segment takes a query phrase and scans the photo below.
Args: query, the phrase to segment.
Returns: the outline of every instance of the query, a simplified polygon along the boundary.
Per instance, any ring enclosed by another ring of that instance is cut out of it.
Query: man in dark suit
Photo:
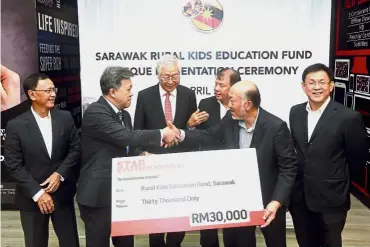
[[[137,100],[134,123],[134,128],[138,130],[150,130],[167,127],[166,122],[170,121],[180,128],[189,128],[188,121],[192,114],[201,114],[201,118],[206,119],[206,113],[196,112],[197,106],[196,97],[194,91],[186,87],[179,85],[180,81],[180,68],[176,56],[166,55],[157,63],[157,71],[159,83],[139,92]],[[164,233],[150,234],[149,241],[151,247],[162,247],[166,246],[173,247],[180,247],[186,232],[174,232],[167,234],[166,244],[164,238]],[[147,151],[151,153],[158,154],[192,151],[198,148],[188,147],[181,145],[167,149],[160,147],[148,148]]]
[[[290,113],[290,125],[294,143],[298,156],[299,170],[292,196],[291,211],[297,239],[300,247],[342,246],[341,233],[345,224],[347,212],[350,207],[350,171],[354,171],[365,164],[368,151],[366,129],[360,114],[330,99],[330,93],[334,87],[332,71],[326,66],[322,64],[314,64],[305,69],[302,76],[302,87],[308,98],[308,102],[293,106]]]
[[[49,227],[50,216],[61,247],[75,247],[79,246],[76,220],[73,200],[76,189],[76,167],[78,163],[80,151],[80,140],[72,116],[67,112],[53,109],[57,90],[47,75],[41,74],[33,74],[24,81],[24,90],[32,104],[29,110],[8,122],[6,130],[7,137],[5,141],[5,165],[17,183],[15,202],[20,211],[21,222],[25,238],[25,247],[31,247],[48,246]]]
[[[222,120],[221,124],[206,130],[195,130],[181,131],[181,139],[184,144],[202,143],[206,144],[211,143],[216,139],[222,143],[225,149],[249,148],[256,148],[257,154],[263,201],[266,211],[264,217],[266,223],[262,226],[262,232],[268,247],[286,247],[286,205],[288,201],[295,178],[297,170],[297,165],[296,156],[288,127],[285,122],[260,107],[261,98],[258,88],[254,83],[246,81],[241,81],[232,86],[229,93],[230,98],[229,103],[230,110]],[[243,247],[256,246],[255,227],[241,227],[237,228],[225,228],[223,234],[225,247]],[[170,127],[175,131],[179,132],[174,125]]]
[[[132,85],[131,78],[133,74],[129,69],[120,67],[107,67],[103,73],[100,79],[101,90],[103,95],[98,101],[93,103],[88,107],[83,116],[81,141],[82,149],[82,161],[80,175],[78,182],[77,193],[77,200],[80,209],[81,217],[85,224],[86,240],[86,246],[93,247],[110,247],[109,241],[111,225],[111,184],[112,158],[143,155],[146,154],[137,147],[161,146],[162,142],[169,143],[175,139],[174,133],[167,128],[160,130],[132,130],[130,114],[123,109],[130,107],[132,95]],[[117,247],[134,247],[134,236],[112,237],[113,244]]]
[[[229,101],[229,92],[231,87],[237,82],[241,80],[241,78],[238,72],[229,68],[225,68],[217,72],[214,91],[214,96],[201,100],[198,107],[199,112],[205,112],[209,114],[208,118],[205,122],[199,123],[202,118],[197,118],[196,114],[194,117],[196,117],[195,121],[197,129],[208,129],[219,124],[229,109],[228,105]],[[200,230],[200,243],[202,247],[219,247],[218,230],[216,229],[210,229],[206,230]],[[221,149],[222,147],[221,143],[213,143],[209,145],[200,145],[199,151],[200,150],[204,151],[209,150],[214,150]]]

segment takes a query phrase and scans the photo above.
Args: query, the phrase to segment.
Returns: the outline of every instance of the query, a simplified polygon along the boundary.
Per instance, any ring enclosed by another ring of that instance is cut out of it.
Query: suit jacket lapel
[[[252,140],[251,141],[250,148],[254,148],[258,149],[261,141],[265,132],[264,130],[265,120],[265,111],[261,108],[259,108],[259,113],[256,124],[255,123],[255,128],[253,132]]]
[[[302,147],[306,150],[308,141],[308,113],[305,107],[304,107],[301,112],[299,116],[299,123],[301,123],[303,127],[301,133],[300,140],[299,140]]]
[[[233,145],[234,147],[232,148],[238,149],[239,147],[240,136],[239,131],[240,130],[239,121],[233,121],[233,124],[231,129],[232,133],[231,133],[232,135]]]
[[[213,103],[214,105],[214,106],[210,108],[214,111],[211,113],[209,113],[210,115],[213,114],[215,116],[215,120],[219,121],[221,120],[220,109],[221,105],[220,104],[217,100],[215,96],[214,99]]]
[[[35,118],[30,110],[27,111],[26,125],[29,131],[30,137],[30,139],[34,140],[35,145],[38,145],[42,151],[46,156],[50,158],[50,157],[47,150],[46,145],[39,127],[37,123]]]
[[[126,128],[131,129],[132,129],[132,124],[130,120],[130,116],[129,116],[128,112],[125,111],[125,110],[121,111],[123,112],[123,121],[126,127]]]
[[[112,115],[117,122],[121,123],[117,113],[114,110],[109,104],[106,99],[102,96],[101,96],[98,101],[100,103],[104,105],[109,108]],[[125,121],[124,122],[126,125]],[[124,119],[124,116],[123,117]]]
[[[53,111],[51,111],[51,115],[52,127],[52,146],[51,159],[52,159],[55,153],[58,149],[57,145],[58,137],[60,133],[61,129],[60,128],[61,124],[60,120],[61,121]]]
[[[332,102],[331,100],[322,114],[320,118],[315,127],[310,139],[310,142],[312,142],[316,136],[318,131],[319,131],[323,129],[327,126],[329,126],[327,123],[329,120],[335,113],[336,108]]]
[[[179,122],[181,121],[180,116],[184,116],[183,112],[186,104],[185,102],[187,102],[185,98],[184,100],[184,96],[182,92],[180,87],[177,87],[176,104],[175,114],[174,119],[174,124],[179,126],[180,124]]]

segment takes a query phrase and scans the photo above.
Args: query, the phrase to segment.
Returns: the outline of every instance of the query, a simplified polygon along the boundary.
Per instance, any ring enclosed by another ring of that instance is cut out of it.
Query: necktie
[[[170,93],[167,92],[165,95],[166,99],[165,97],[165,105],[164,103],[165,113],[164,111],[166,122],[169,121],[173,122],[172,117],[172,112],[171,103],[169,97],[170,97]]]
[[[123,119],[123,115],[122,111],[118,111],[118,113],[117,114],[120,121],[123,126],[125,126]]]

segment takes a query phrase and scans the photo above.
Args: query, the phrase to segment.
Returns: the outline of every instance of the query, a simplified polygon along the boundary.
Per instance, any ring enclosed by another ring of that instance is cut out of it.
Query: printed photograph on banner
[[[183,14],[192,21],[191,22],[198,31],[206,33],[209,33],[214,31],[220,27],[223,21],[224,15],[224,11],[222,6],[219,1],[215,0],[188,0],[186,4],[183,8]]]
[[[97,101],[98,99],[98,97],[86,97],[82,98],[82,115],[85,112],[89,105]]]
[[[344,80],[348,81],[349,79],[350,61],[349,59],[336,59],[335,62],[334,79]]]
[[[31,108],[24,91],[23,88],[23,82],[30,74],[39,72],[38,62],[37,26],[35,19],[35,5],[34,1],[25,1],[21,3],[18,1],[1,1],[1,64],[0,62],[1,77],[1,153],[4,153],[3,145],[6,137],[6,127],[8,122]],[[14,180],[7,169],[1,169],[1,204],[2,208],[8,208],[15,209],[14,201],[15,199],[15,185]],[[7,157],[1,156],[1,164]]]
[[[8,1],[2,2],[1,15],[1,85],[2,89],[1,100],[1,107],[2,117],[9,115],[7,110],[15,112],[15,109],[11,110],[12,108],[17,106],[26,100],[26,96],[23,90],[22,83],[27,76],[38,71],[37,48],[37,39],[35,18],[34,5],[33,3],[29,1],[21,5],[16,1]],[[16,16],[22,16],[21,20]]]
[[[188,0],[186,4],[183,9],[183,13],[186,17],[190,18],[194,18],[201,14],[203,12],[204,6],[203,1],[199,0]]]
[[[342,104],[346,105],[346,99],[347,88],[345,83],[341,82],[335,82],[334,85],[334,100]]]
[[[360,93],[368,95],[370,95],[369,87],[370,81],[370,77],[366,75],[357,75],[356,78],[356,93]]]

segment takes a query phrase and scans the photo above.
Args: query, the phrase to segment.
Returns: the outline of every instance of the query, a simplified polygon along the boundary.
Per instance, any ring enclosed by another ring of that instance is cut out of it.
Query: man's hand
[[[153,154],[146,151],[143,152],[138,155],[141,156],[146,156],[151,155]]]
[[[167,123],[167,127],[162,130],[163,132],[163,141],[165,145],[166,148],[171,147],[178,144],[178,140],[180,140],[180,132],[170,121]]]
[[[208,113],[204,111],[200,112],[198,108],[191,116],[188,121],[187,124],[187,125],[189,128],[193,128],[204,122],[209,119],[209,115]]]
[[[44,186],[47,184],[48,184],[47,188],[43,189],[48,193],[52,193],[56,191],[59,188],[60,184],[60,175],[58,173],[55,172],[41,184],[39,185]]]
[[[45,192],[40,197],[37,202],[39,208],[42,214],[51,214],[54,210],[54,203],[52,198],[49,194]]]
[[[267,227],[274,219],[279,208],[280,208],[281,204],[277,201],[271,201],[267,206],[263,218],[266,222],[265,224],[260,227],[262,228]]]
[[[20,78],[18,74],[2,65],[1,66],[1,83],[0,87],[1,99],[1,111],[4,111],[15,106],[19,104],[21,100],[20,95]]]

